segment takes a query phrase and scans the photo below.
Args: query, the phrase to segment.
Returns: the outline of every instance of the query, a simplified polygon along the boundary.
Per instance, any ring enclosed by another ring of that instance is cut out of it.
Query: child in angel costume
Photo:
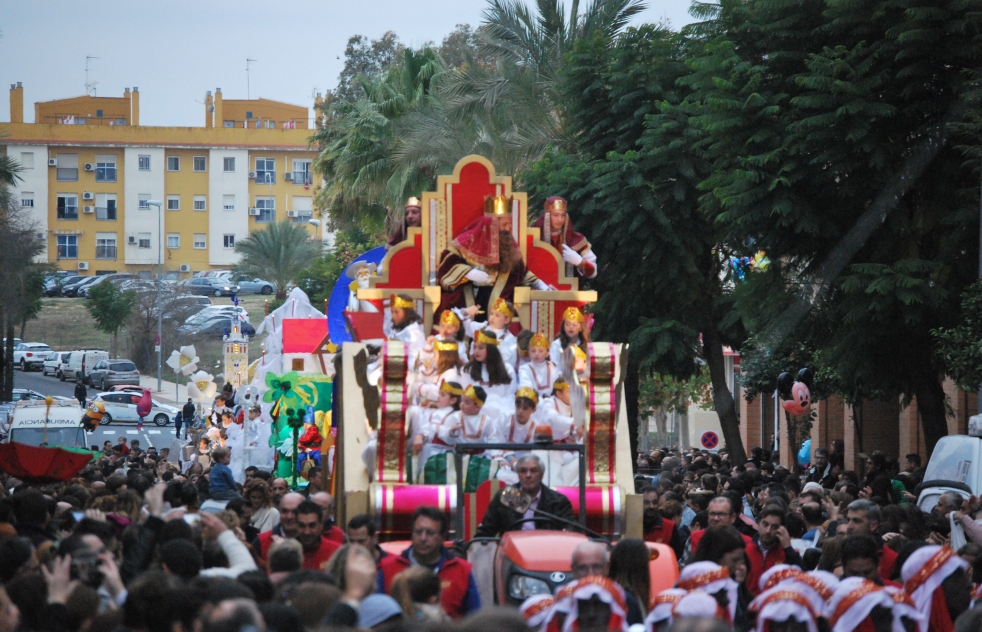
[[[561,365],[562,352],[571,345],[578,346],[585,354],[587,350],[587,345],[590,341],[589,334],[585,325],[586,319],[583,313],[579,308],[571,306],[564,311],[562,324],[558,335],[552,342],[550,348],[550,359],[557,367]]]
[[[466,388],[470,385],[479,386],[487,393],[487,405],[498,416],[510,415],[513,411],[514,395],[518,387],[516,375],[512,367],[504,363],[499,350],[499,340],[484,330],[476,330],[472,348],[472,360],[460,369],[461,384]]]
[[[495,336],[499,341],[499,350],[505,364],[516,370],[518,358],[516,337],[509,329],[512,321],[519,316],[511,303],[502,298],[498,298],[493,304],[486,322],[477,322],[473,319],[479,314],[479,306],[472,306],[462,310],[465,335],[473,340],[477,331],[482,329],[485,333]]]
[[[420,360],[410,392],[415,403],[422,406],[432,405],[437,401],[440,391],[440,385],[447,382],[460,382],[459,369],[462,364],[459,354],[457,341],[435,339],[430,345],[432,350],[425,355],[420,353]]]
[[[417,482],[427,484],[447,484],[449,465],[452,460],[451,447],[439,438],[440,429],[448,416],[459,411],[463,389],[457,381],[447,381],[440,384],[435,407],[411,406],[407,412],[412,440],[413,454],[417,461],[413,471],[417,473]]]
[[[436,325],[436,334],[428,337],[424,346],[420,353],[418,360],[419,365],[426,363],[434,352],[433,344],[438,341],[458,343],[459,354],[462,364],[467,362],[466,344],[463,344],[463,336],[461,332],[462,322],[455,312],[448,310],[442,313]]]
[[[551,396],[543,398],[536,410],[535,416],[537,425],[550,427],[554,443],[580,443],[582,430],[576,426],[571,406],[570,385],[561,377],[554,382]],[[578,484],[578,458],[576,453],[551,451],[541,456],[547,464],[547,475],[546,484],[553,486],[565,486]]]
[[[531,337],[528,346],[529,362],[520,367],[518,374],[519,386],[532,388],[540,398],[548,397],[552,394],[554,382],[562,376],[558,367],[550,359],[550,344],[547,338],[542,334],[537,333]]]
[[[465,389],[461,401],[460,410],[447,416],[440,427],[438,435],[440,440],[449,446],[471,443],[500,443],[501,439],[498,432],[499,424],[498,418],[484,410],[487,395],[483,387],[471,385]],[[487,451],[477,454],[470,454],[466,460],[464,486],[464,492],[474,492],[481,483],[494,477],[502,460],[497,451]]]
[[[389,339],[404,342],[407,346],[407,355],[410,367],[414,367],[418,356],[424,346],[426,339],[421,318],[415,309],[415,303],[411,297],[404,295],[392,295],[390,299],[389,312],[389,317],[384,326],[384,331]]]
[[[535,390],[526,386],[522,386],[517,390],[515,400],[515,413],[508,418],[501,418],[502,423],[498,433],[503,443],[509,443],[528,444],[531,451],[535,437],[537,425],[532,418],[535,412],[539,399]],[[504,462],[498,470],[497,478],[508,484],[517,484],[519,479],[514,469],[518,459],[525,455],[529,451],[505,451],[503,458]]]

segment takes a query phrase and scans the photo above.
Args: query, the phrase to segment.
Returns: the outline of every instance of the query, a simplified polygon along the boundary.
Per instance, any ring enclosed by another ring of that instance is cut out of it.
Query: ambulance
[[[36,446],[79,448],[87,448],[86,437],[81,422],[83,411],[76,400],[56,399],[49,405],[43,400],[18,401],[11,413],[11,419],[7,441]]]

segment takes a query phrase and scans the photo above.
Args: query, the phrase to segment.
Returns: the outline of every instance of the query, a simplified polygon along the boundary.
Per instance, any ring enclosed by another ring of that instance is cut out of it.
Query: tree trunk
[[[917,376],[913,385],[913,389],[919,414],[920,414],[926,447],[928,454],[923,456],[926,460],[933,452],[935,446],[940,439],[948,434],[947,418],[945,402],[946,398],[941,381],[937,377],[928,374]]]
[[[12,400],[12,393],[14,385],[14,372],[13,357],[15,326],[13,322],[7,322],[5,334],[6,339],[3,369],[2,401],[8,401]]]
[[[26,331],[27,319],[25,319],[21,321],[20,326],[20,336],[19,336],[22,340],[26,340]]]
[[[624,384],[624,395],[626,410],[632,460],[632,467],[636,470],[637,466],[638,446],[639,411],[640,377],[637,361],[632,361],[632,355],[628,353]]]
[[[748,459],[740,435],[739,422],[736,413],[735,403],[726,380],[725,359],[723,352],[723,346],[716,319],[710,316],[702,332],[704,356],[709,368],[713,392],[714,406],[720,421],[724,440],[729,453],[731,463],[744,463]]]

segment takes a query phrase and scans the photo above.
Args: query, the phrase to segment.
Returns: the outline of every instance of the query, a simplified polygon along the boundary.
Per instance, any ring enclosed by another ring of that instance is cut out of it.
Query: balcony
[[[113,221],[117,220],[117,209],[115,206],[107,207],[95,207],[96,215],[96,220]]]
[[[57,208],[57,219],[64,220],[78,220],[78,206],[65,206]]]
[[[312,184],[312,176],[310,172],[300,171],[293,171],[292,174],[292,180],[294,184],[299,185],[308,185]]]
[[[78,181],[78,168],[63,168],[59,167],[56,171],[57,171],[56,178],[59,181]]]
[[[96,246],[96,259],[111,260],[115,260],[117,257],[117,247],[114,245],[110,246]]]

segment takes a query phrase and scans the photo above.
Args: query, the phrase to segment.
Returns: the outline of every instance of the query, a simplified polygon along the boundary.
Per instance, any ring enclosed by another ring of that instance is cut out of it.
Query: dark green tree
[[[95,322],[96,329],[112,336],[112,340],[110,352],[111,357],[117,357],[118,351],[118,333],[130,317],[138,298],[136,292],[132,290],[123,291],[114,282],[102,282],[91,289],[86,302],[86,309]]]
[[[281,301],[286,298],[288,286],[297,280],[312,260],[319,256],[323,249],[322,243],[310,235],[304,225],[285,220],[268,224],[265,229],[252,232],[249,237],[235,243],[235,252],[240,256],[240,260],[234,267],[235,272],[250,278],[259,277],[270,280],[274,286],[276,299]]]
[[[378,40],[372,40],[362,35],[355,35],[349,38],[345,51],[344,66],[338,78],[338,84],[331,94],[331,101],[336,104],[351,104],[364,97],[363,81],[379,78],[395,60],[399,52],[403,47],[395,33],[387,30]]]

